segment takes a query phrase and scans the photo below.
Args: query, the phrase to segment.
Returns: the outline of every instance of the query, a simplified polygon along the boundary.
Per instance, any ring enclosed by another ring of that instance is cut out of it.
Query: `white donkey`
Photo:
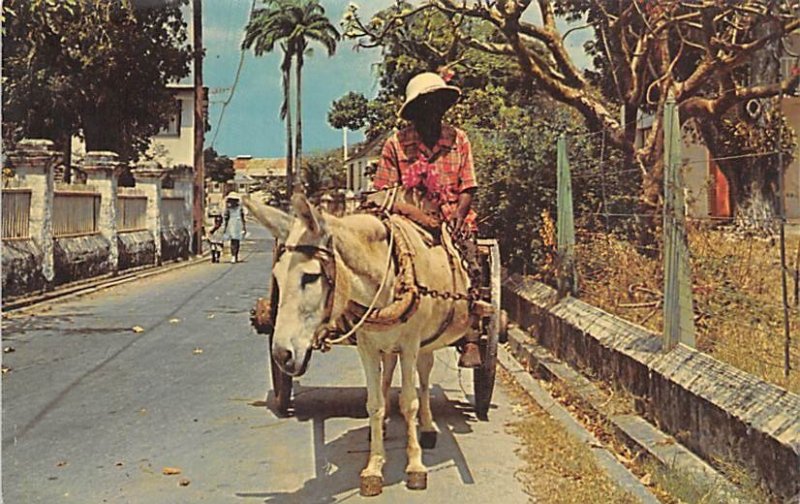
[[[471,329],[468,303],[465,298],[469,283],[468,275],[458,260],[452,258],[452,245],[445,236],[445,245],[431,246],[423,232],[404,219],[397,217],[382,219],[365,213],[338,217],[321,213],[302,196],[294,196],[292,203],[296,218],[277,209],[251,201],[245,202],[251,212],[284,246],[272,269],[279,293],[271,353],[284,373],[298,377],[305,372],[311,352],[327,337],[354,332],[366,379],[370,435],[370,454],[368,463],[361,473],[361,495],[376,495],[382,492],[382,472],[385,461],[383,433],[387,393],[398,354],[402,373],[400,408],[407,423],[407,486],[411,489],[426,489],[427,469],[423,464],[416,419],[419,412],[421,437],[426,447],[435,444],[436,431],[431,413],[429,379],[434,360],[432,352],[455,342]],[[461,295],[439,296],[419,295],[433,290]],[[419,373],[420,395],[415,388],[415,369]]]

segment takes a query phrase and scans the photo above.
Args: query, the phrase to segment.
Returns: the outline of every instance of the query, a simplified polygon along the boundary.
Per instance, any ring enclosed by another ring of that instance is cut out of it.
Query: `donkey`
[[[362,307],[357,318],[363,323],[367,315],[378,313],[354,331],[357,348],[366,378],[370,436],[370,459],[360,475],[361,495],[379,495],[382,490],[382,472],[385,461],[383,434],[387,394],[398,355],[402,374],[400,409],[407,423],[407,486],[411,489],[426,489],[427,469],[422,462],[421,439],[426,448],[435,444],[436,432],[430,406],[430,374],[434,363],[433,351],[454,343],[472,328],[465,294],[469,287],[469,276],[455,256],[445,232],[441,243],[432,246],[421,229],[399,217],[383,219],[371,214],[355,214],[339,217],[319,212],[304,196],[294,195],[292,202],[295,217],[274,208],[246,199],[245,203],[253,216],[266,226],[285,247],[273,266],[273,274],[279,293],[271,352],[274,360],[285,374],[298,377],[305,372],[317,337],[333,327],[334,321],[350,318],[346,328],[353,328],[353,306]],[[409,296],[408,292],[419,294],[414,289],[454,293],[462,296]],[[398,258],[392,249],[402,240],[406,252]],[[415,370],[419,377],[419,397],[415,386]],[[417,414],[420,419],[420,440],[417,434]],[[414,264],[403,264],[404,259]]]

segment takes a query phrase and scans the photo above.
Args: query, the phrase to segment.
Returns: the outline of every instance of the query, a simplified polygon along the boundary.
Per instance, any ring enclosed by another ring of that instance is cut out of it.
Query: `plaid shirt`
[[[409,188],[422,188],[428,198],[438,202],[445,220],[449,220],[456,211],[459,193],[477,187],[470,143],[464,132],[447,124],[443,124],[440,138],[432,150],[427,147],[412,125],[397,132],[386,141],[374,179],[374,187],[379,190],[399,184]],[[466,219],[470,227],[474,230],[476,214],[471,210]]]

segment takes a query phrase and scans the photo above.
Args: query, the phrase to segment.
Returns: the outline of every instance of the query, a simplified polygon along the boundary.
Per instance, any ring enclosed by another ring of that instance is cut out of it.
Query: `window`
[[[170,116],[168,124],[160,130],[158,136],[180,136],[181,122],[182,100],[176,100],[174,112]]]

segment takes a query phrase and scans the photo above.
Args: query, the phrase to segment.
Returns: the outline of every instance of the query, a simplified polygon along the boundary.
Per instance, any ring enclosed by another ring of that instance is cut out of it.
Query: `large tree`
[[[291,191],[293,183],[293,165],[302,166],[302,73],[306,55],[312,54],[308,45],[312,42],[318,42],[324,46],[329,56],[334,54],[339,37],[339,33],[326,16],[324,9],[317,0],[264,0],[265,7],[253,11],[245,30],[244,48],[252,47],[257,56],[273,51],[276,44],[280,44],[284,56],[281,64],[284,98],[281,110],[281,117],[287,122],[287,182]],[[295,71],[296,124],[294,142],[292,142],[291,119],[291,71],[293,63]]]
[[[778,82],[761,82],[749,78],[748,69],[761,50],[800,29],[800,16],[790,0],[743,0],[739,2],[713,2],[586,0],[518,0],[461,2],[456,0],[429,0],[416,7],[402,1],[368,22],[360,20],[355,6],[345,15],[346,35],[359,39],[362,47],[397,45],[417,54],[426,52],[449,64],[457,63],[467,50],[476,50],[517,63],[525,87],[542,91],[578,112],[591,130],[605,131],[609,143],[623,153],[626,167],[638,167],[642,172],[641,202],[645,211],[652,212],[660,203],[663,169],[663,112],[670,92],[675,96],[683,120],[700,124],[721,123],[723,116],[752,99],[771,98],[796,86],[800,75],[789,76]],[[567,50],[565,40],[577,28],[591,29],[594,36],[589,48],[595,58],[596,73],[580,70]],[[438,29],[449,31],[450,36],[437,36],[436,29],[421,37],[409,36],[409,24],[431,10],[441,14],[447,23]],[[654,115],[653,126],[642,144],[636,144],[637,114],[641,111]],[[719,130],[700,129],[714,156]],[[558,15],[573,23],[564,33],[556,24]],[[754,193],[742,190],[735,193],[746,200]],[[790,158],[789,146],[783,145],[785,160]],[[476,31],[476,24],[489,32]]]
[[[148,148],[150,139],[165,125],[175,110],[175,101],[166,84],[188,75],[192,53],[186,42],[187,34],[180,7],[186,0],[111,2],[100,0],[67,0],[61,3],[42,0],[5,0],[3,7],[3,117],[4,139],[8,147],[22,136],[51,138],[67,150],[72,135],[82,130],[88,150],[110,150],[118,152],[123,160],[134,160]]]
[[[369,102],[363,94],[351,91],[332,103],[331,108],[328,114],[328,122],[334,129],[343,129],[343,154],[345,161],[347,158],[347,130],[358,130],[364,127],[367,123]]]
[[[220,155],[213,148],[209,147],[204,150],[204,163],[206,176],[217,182],[226,182],[232,180],[235,175],[234,163],[228,156]]]

